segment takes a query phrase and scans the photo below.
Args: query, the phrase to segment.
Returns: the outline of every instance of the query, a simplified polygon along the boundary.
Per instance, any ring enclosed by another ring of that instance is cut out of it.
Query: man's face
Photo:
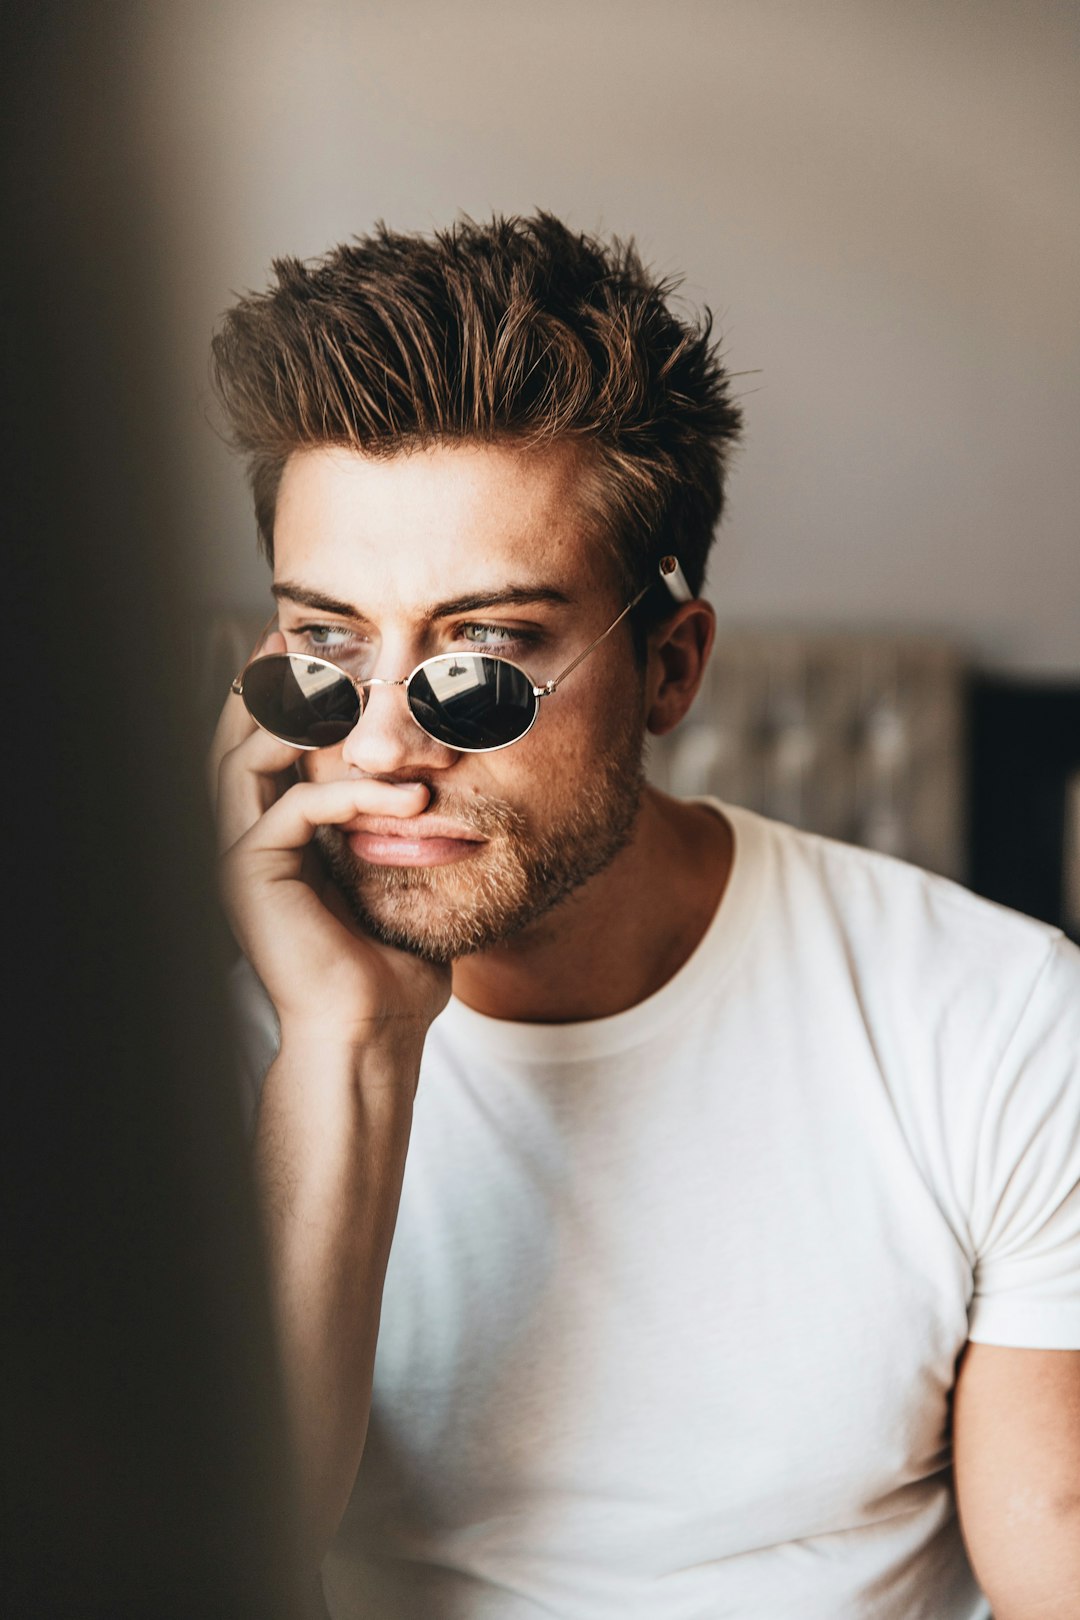
[[[314,651],[359,673],[396,681],[436,653],[474,649],[509,656],[540,685],[560,672],[623,608],[610,563],[590,533],[580,493],[581,461],[570,447],[530,453],[491,445],[456,445],[378,459],[335,448],[292,455],[281,484],[275,527],[275,578],[280,625],[291,650]],[[533,730],[507,749],[480,754],[458,753],[427,736],[410,717],[403,688],[371,687],[365,712],[343,744],[303,756],[300,769],[312,781],[365,776],[427,785],[432,797],[422,817],[390,824],[361,817],[345,829],[320,828],[318,842],[344,894],[365,925],[381,939],[437,960],[453,960],[523,931],[610,863],[631,836],[641,798],[645,682],[622,625],[541,706]]]

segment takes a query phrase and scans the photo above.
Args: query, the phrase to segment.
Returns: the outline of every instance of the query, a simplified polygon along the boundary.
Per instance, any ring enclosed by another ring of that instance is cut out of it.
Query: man
[[[699,593],[740,417],[708,331],[680,322],[631,250],[592,241],[541,215],[422,237],[379,232],[310,266],[279,262],[276,287],[232,310],[215,344],[218,381],[235,441],[249,459],[260,533],[273,565],[277,620],[228,698],[216,746],[226,903],[253,976],[242,993],[250,1066],[265,1076],[255,1141],[310,1548],[333,1616],[779,1617],[965,1620],[989,1613],[968,1561],[1001,1620],[1080,1614],[1080,964],[1060,935],[897,862],[794,832],[728,806],[676,802],[642,786],[642,742],[678,724],[699,688],[714,621]]]

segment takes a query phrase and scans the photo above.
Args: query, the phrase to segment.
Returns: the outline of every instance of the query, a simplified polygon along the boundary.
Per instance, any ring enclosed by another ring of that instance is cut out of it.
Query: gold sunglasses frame
[[[308,666],[317,665],[333,670],[356,689],[359,704],[357,724],[362,717],[366,706],[365,689],[375,686],[407,687],[418,673],[431,665],[466,657],[484,659],[511,667],[528,682],[536,702],[528,727],[507,742],[476,748],[468,748],[448,743],[427,730],[408,703],[408,711],[415,724],[426,736],[455,752],[484,753],[499,751],[520,741],[530,732],[540,712],[539,700],[554,693],[562,683],[617,627],[652,588],[651,581],[624,607],[615,620],[556,676],[539,686],[524,668],[512,660],[479,653],[441,653],[422,661],[404,679],[392,680],[376,677],[359,680],[331,660],[298,653],[256,654],[232,680],[229,691],[243,698],[243,677],[253,665],[267,658],[284,658],[301,661]],[[693,600],[693,596],[677,558],[669,554],[660,559],[659,572],[661,579],[677,603]],[[299,751],[312,752],[340,744],[303,744],[289,741],[267,727],[248,709],[249,714],[257,726]],[[258,639],[261,643],[277,614],[265,624]]]

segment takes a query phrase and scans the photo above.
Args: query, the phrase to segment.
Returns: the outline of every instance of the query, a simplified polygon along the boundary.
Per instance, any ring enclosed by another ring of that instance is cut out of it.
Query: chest
[[[792,1541],[889,1513],[906,1487],[947,1467],[949,1389],[964,1334],[969,1273],[870,1076],[830,1072],[828,1052],[794,1054],[760,1042],[751,1060],[712,1041],[658,1070],[615,1065],[590,1071],[588,1094],[569,1076],[445,1066],[433,1077],[413,1141],[380,1329],[368,1484],[382,1471],[463,1523],[500,1503],[574,1498],[594,1506],[646,1497],[650,1510],[719,1557],[752,1537]]]

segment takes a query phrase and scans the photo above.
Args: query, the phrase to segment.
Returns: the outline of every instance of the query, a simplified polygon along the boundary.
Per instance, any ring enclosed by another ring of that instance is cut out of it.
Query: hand
[[[278,1012],[283,1040],[335,1047],[397,1046],[414,1049],[450,996],[450,971],[373,940],[357,923],[312,844],[316,827],[347,824],[360,815],[413,817],[424,811],[430,796],[424,784],[393,784],[365,778],[310,784],[296,779],[295,766],[303,753],[256,727],[238,695],[230,694],[218,725],[209,759],[211,791],[216,800],[223,900],[238,943],[262,980]],[[265,652],[285,650],[284,638],[274,632],[258,650]]]

